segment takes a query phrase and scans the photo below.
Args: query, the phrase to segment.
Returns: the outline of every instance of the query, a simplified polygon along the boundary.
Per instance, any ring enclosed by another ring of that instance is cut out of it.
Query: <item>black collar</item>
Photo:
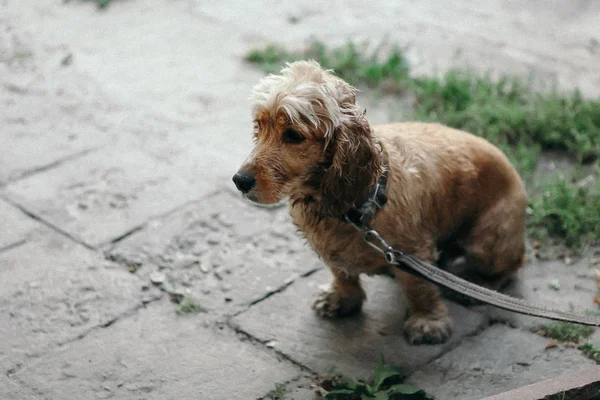
[[[368,227],[369,223],[374,216],[377,209],[383,208],[387,201],[387,195],[386,190],[388,174],[388,165],[385,151],[382,151],[382,172],[377,182],[373,188],[369,193],[366,199],[361,202],[357,206],[352,208],[344,215],[342,219],[359,227]]]

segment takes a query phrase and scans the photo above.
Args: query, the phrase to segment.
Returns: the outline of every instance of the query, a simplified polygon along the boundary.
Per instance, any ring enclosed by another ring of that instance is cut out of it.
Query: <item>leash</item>
[[[346,217],[347,222],[351,223],[357,230],[361,232],[366,243],[384,255],[387,262],[404,271],[412,274],[435,284],[442,286],[469,297],[499,308],[526,315],[579,324],[600,327],[600,319],[547,308],[542,306],[532,304],[525,301],[475,284],[430,264],[424,262],[413,256],[394,249],[382,238],[378,232],[366,226],[356,224]]]

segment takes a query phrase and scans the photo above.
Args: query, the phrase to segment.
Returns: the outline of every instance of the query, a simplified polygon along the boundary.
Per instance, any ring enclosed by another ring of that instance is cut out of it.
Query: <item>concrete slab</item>
[[[318,378],[308,373],[304,373],[284,384],[280,383],[273,384],[273,387],[266,396],[261,399],[266,400],[315,400],[320,397],[317,393],[318,387]],[[279,397],[275,397],[274,394],[278,392],[282,395]]]
[[[0,87],[3,92],[1,104],[2,141],[11,145],[0,146],[0,184],[39,171],[75,157],[108,141],[111,136],[110,128],[123,117],[124,110],[114,106],[97,83],[86,74],[61,65],[61,59],[69,54],[69,49],[44,46],[32,38],[15,17],[2,13],[0,19]]]
[[[41,398],[36,395],[29,389],[23,387],[12,379],[7,377],[2,374],[0,377],[0,398],[10,400],[41,400]]]
[[[487,317],[454,304],[449,304],[455,323],[454,333],[448,343],[440,345],[411,346],[404,340],[402,328],[405,311],[399,286],[391,278],[377,277],[364,279],[367,300],[360,315],[337,320],[322,320],[310,308],[311,301],[319,286],[331,279],[327,270],[295,282],[282,293],[274,295],[231,320],[233,326],[271,345],[294,360],[320,373],[326,373],[333,367],[337,371],[354,376],[369,376],[380,361],[382,353],[386,362],[402,365],[409,372],[426,364],[457,344],[466,336],[476,333],[486,325]]]
[[[515,296],[524,298],[530,302],[550,308],[583,314],[589,311],[598,311],[598,305],[593,302],[597,294],[597,281],[587,257],[571,264],[567,264],[561,260],[544,261],[530,260],[519,273],[519,279],[506,289],[506,293]],[[529,317],[491,307],[484,307],[491,316],[495,319],[508,322],[513,325],[527,329],[533,329],[543,324],[547,324],[553,322],[546,319]],[[559,289],[550,284],[554,281],[559,282]]]
[[[24,241],[28,236],[29,233],[40,225],[31,218],[27,216],[15,207],[8,203],[0,199],[0,220],[2,224],[2,228],[0,231],[0,252],[7,248]]]
[[[67,345],[62,348],[43,357],[13,377],[45,398],[60,399],[76,398],[81,400],[102,398],[121,399],[165,399],[174,398],[186,400],[258,399],[274,387],[275,382],[286,382],[300,375],[300,371],[290,363],[276,358],[275,354],[239,338],[227,328],[205,327],[202,319],[197,316],[177,316],[164,304],[154,304],[131,317],[115,323],[110,330],[97,330],[82,340]]]
[[[133,269],[149,283],[154,272],[164,276],[164,289],[192,297],[211,313],[222,315],[235,312],[281,288],[298,277],[323,266],[315,254],[295,230],[286,208],[266,209],[253,206],[225,189],[203,200],[192,203],[177,211],[152,221],[141,231],[133,234],[106,250],[106,257]]]
[[[7,196],[41,218],[64,230],[73,236],[93,246],[108,242],[123,235],[142,224],[149,218],[169,211],[189,201],[200,197],[211,189],[206,181],[194,180],[189,176],[151,156],[135,151],[122,151],[112,148],[105,148],[55,168],[8,185],[5,192]]]
[[[482,398],[560,375],[567,371],[574,372],[585,370],[596,363],[584,357],[577,349],[560,347],[545,350],[548,340],[532,333],[499,325],[494,325],[476,337],[468,338],[458,347],[413,374],[407,381],[440,399],[478,400]]]
[[[94,253],[51,232],[0,254],[0,338],[0,367],[4,372],[17,369],[30,359],[61,344],[77,338],[92,329],[106,324],[142,304],[142,300],[156,296],[155,292],[142,292],[141,281],[136,277],[109,263]]]

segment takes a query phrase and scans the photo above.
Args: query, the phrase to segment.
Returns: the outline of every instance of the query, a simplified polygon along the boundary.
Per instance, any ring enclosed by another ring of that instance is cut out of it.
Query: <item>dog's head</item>
[[[377,178],[381,165],[379,150],[373,142],[369,125],[356,103],[355,88],[323,69],[315,61],[300,61],[285,65],[279,75],[266,76],[254,88],[252,94],[255,147],[233,179],[237,187],[248,199],[261,204],[274,204],[287,197],[297,200],[315,201],[320,212],[329,215],[341,215],[357,202],[364,198]]]

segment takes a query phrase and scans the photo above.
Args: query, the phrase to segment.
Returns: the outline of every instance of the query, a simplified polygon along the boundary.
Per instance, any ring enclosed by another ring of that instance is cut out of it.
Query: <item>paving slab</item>
[[[154,303],[133,316],[116,322],[110,329],[95,331],[83,339],[69,344],[58,350],[46,355],[14,376],[21,384],[31,388],[45,399],[141,399],[176,399],[187,400],[258,399],[274,387],[274,382],[286,382],[300,375],[300,370],[285,360],[278,360],[274,353],[247,341],[243,341],[228,328],[207,327],[202,314],[196,315],[177,316],[167,304]]]
[[[320,398],[318,387],[318,377],[308,373],[304,373],[285,383],[275,383],[272,389],[264,398],[264,400],[316,400]],[[279,397],[274,398],[273,392],[277,393]]]
[[[519,273],[519,278],[504,291],[508,294],[524,298],[532,303],[555,309],[582,314],[600,311],[594,300],[598,293],[597,280],[588,258],[584,258],[568,264],[561,260],[550,260],[542,261],[531,258]],[[533,329],[543,324],[547,324],[553,322],[546,319],[530,317],[487,306],[485,306],[486,312],[495,319],[508,322],[513,325],[527,329]]]
[[[112,148],[104,148],[55,168],[15,182],[6,187],[5,194],[14,201],[38,216],[92,246],[108,242],[123,235],[142,224],[151,217],[165,213],[189,201],[199,198],[210,190],[210,184],[203,180],[193,180],[188,173],[186,178],[177,168],[173,168],[151,156],[139,151],[122,151]]]
[[[41,400],[41,398],[36,395],[29,389],[23,387],[12,379],[7,377],[2,374],[0,377],[0,398],[8,400]]]
[[[40,226],[38,223],[28,216],[12,205],[0,199],[0,219],[2,227],[0,231],[0,251],[7,248],[22,242],[28,237],[29,233]]]
[[[402,365],[408,371],[413,371],[457,345],[465,336],[474,334],[486,326],[487,318],[483,315],[449,302],[451,313],[455,322],[454,332],[449,342],[442,345],[432,345],[412,346],[405,341],[402,328],[405,310],[399,285],[392,279],[383,277],[363,278],[367,299],[361,314],[337,320],[325,320],[318,317],[310,307],[313,296],[321,285],[329,282],[331,278],[329,271],[321,271],[303,279],[298,280],[281,293],[272,296],[231,320],[233,326],[262,341],[266,342],[292,359],[319,373],[327,373],[333,367],[339,372],[353,376],[369,376],[380,361],[383,353],[386,362]]]
[[[198,202],[191,203],[179,210],[149,222],[144,229],[129,236],[105,251],[107,258],[132,269],[147,282],[157,278],[164,281],[163,288],[171,293],[179,293],[194,299],[210,312],[222,315],[232,313],[270,294],[303,275],[324,266],[297,232],[289,217],[287,208],[267,209],[251,205],[236,194],[226,190],[222,190]]]
[[[100,256],[76,244],[53,232],[48,231],[20,246],[6,251],[0,254],[0,345],[0,367],[4,373],[20,368],[32,358],[86,333],[92,329],[106,324],[141,305],[142,301],[151,299],[158,294],[152,291],[144,292],[139,279],[105,260]]]
[[[124,116],[124,109],[115,106],[98,84],[86,74],[61,65],[61,59],[69,54],[69,50],[61,46],[51,47],[45,46],[31,36],[14,15],[2,13],[0,17],[0,90],[4,91],[0,102],[2,109],[0,116],[3,143],[11,143],[0,147],[0,184],[55,165],[106,143],[111,137],[110,128]]]
[[[441,399],[478,400],[482,398],[560,375],[566,372],[578,372],[596,364],[584,356],[577,349],[561,347],[546,349],[549,340],[529,332],[502,325],[494,325],[480,335],[467,339],[458,347],[409,376],[408,382]]]

